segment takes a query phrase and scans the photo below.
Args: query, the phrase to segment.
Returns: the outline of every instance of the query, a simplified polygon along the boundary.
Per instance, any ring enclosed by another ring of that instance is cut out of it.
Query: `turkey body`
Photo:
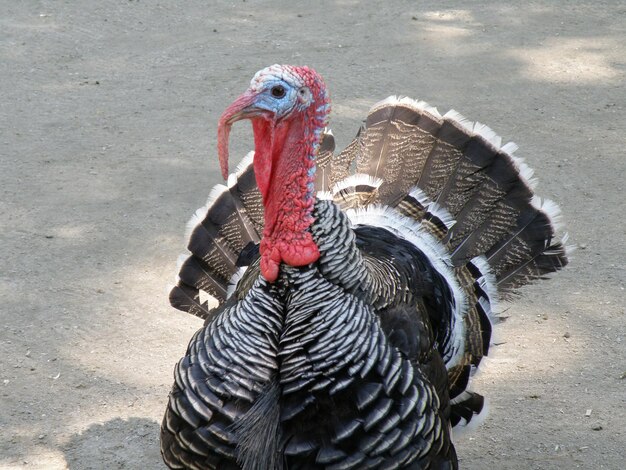
[[[447,373],[436,344],[424,300],[440,301],[434,290],[436,272],[417,250],[397,248],[403,242],[388,231],[363,229],[362,239],[351,229],[349,220],[332,201],[318,201],[312,231],[318,244],[335,248],[324,252],[317,266],[284,269],[276,283],[270,284],[256,273],[251,287],[235,293],[233,299],[193,338],[186,357],[179,365],[162,436],[175,447],[168,456],[192,468],[238,468],[237,459],[251,468],[383,468],[454,468],[454,450],[449,439]],[[357,244],[365,245],[381,235],[388,246],[387,270],[401,273],[392,289],[399,293],[394,300],[376,293]],[[190,423],[196,426],[187,437],[195,445],[187,451],[175,444],[174,433]],[[410,283],[409,272],[422,268],[422,283]],[[187,410],[182,417],[175,410]]]
[[[270,249],[260,241],[268,236],[267,193],[255,179],[255,169],[248,157],[229,179],[228,186],[217,186],[205,208],[192,219],[189,251],[169,300],[175,307],[206,319],[205,324],[194,336],[174,371],[175,380],[162,425],[161,452],[169,468],[212,469],[455,469],[459,466],[450,434],[451,427],[469,422],[483,410],[483,398],[468,388],[470,376],[488,351],[497,292],[504,298],[520,286],[567,264],[564,244],[553,241],[556,211],[552,204],[537,202],[525,167],[512,156],[512,146],[502,146],[492,132],[453,113],[442,117],[434,108],[412,100],[391,98],[374,106],[353,144],[335,156],[332,134],[320,131],[315,153],[317,172],[304,187],[308,199],[313,184],[318,192],[310,207],[311,223],[305,227],[319,253],[316,261],[293,265],[282,260],[275,279],[265,258]],[[206,297],[216,298],[220,306],[209,310]]]

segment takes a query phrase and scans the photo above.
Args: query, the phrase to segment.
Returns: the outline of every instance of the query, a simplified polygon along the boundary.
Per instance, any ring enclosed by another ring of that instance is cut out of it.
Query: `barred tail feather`
[[[539,279],[545,279],[545,275],[553,272],[564,267],[567,263],[567,249],[561,242],[547,247],[542,252],[509,271],[504,273],[499,280],[498,285],[505,293],[515,294],[517,288]]]
[[[194,288],[198,291],[204,291],[213,297],[219,302],[225,301],[227,297],[228,285],[228,281],[221,276],[212,271],[210,267],[200,259],[194,256],[189,256],[180,267],[178,280],[179,284]]]
[[[231,184],[229,184],[229,190],[232,196],[238,203],[242,207],[251,223],[258,237],[263,231],[264,223],[264,212],[261,195],[257,186],[253,166],[253,162],[254,152],[250,152],[242,161],[237,168],[236,173],[236,184],[233,180],[232,175],[230,175]]]
[[[454,267],[462,267],[478,256],[488,254],[489,264],[501,287],[511,290],[564,266],[567,262],[565,250],[559,242],[551,242],[555,235],[553,216],[556,212],[552,206],[549,214],[536,205],[533,189],[536,185],[532,170],[518,157],[512,154],[518,149],[514,143],[502,144],[502,139],[486,125],[471,121],[453,110],[441,116],[437,110],[423,102],[392,96],[374,105],[371,109],[365,124],[351,144],[331,161],[331,181],[335,181],[335,201],[345,209],[361,207],[376,203],[392,206],[402,213],[422,223],[448,247]],[[368,176],[378,183],[366,185]],[[446,221],[441,225],[443,215]]]
[[[436,109],[423,102],[417,102],[408,98],[391,97],[374,105],[367,118],[365,130],[359,137],[360,151],[356,159],[356,170],[360,173],[366,173],[383,181],[379,190],[380,196],[379,202],[386,202],[403,196],[413,187],[420,176],[426,160],[436,142],[434,132],[441,126],[441,117]]]
[[[171,305],[179,310],[184,311],[190,314],[206,320],[211,316],[210,308],[206,300],[203,302],[200,298],[200,291],[196,288],[188,286],[183,283],[180,283],[171,289],[169,296],[169,300]]]
[[[242,161],[234,174],[229,175],[228,186],[216,185],[212,190],[206,205],[195,213],[188,225],[188,249],[190,253],[180,267],[177,286],[170,292],[170,303],[176,308],[206,319],[210,311],[209,305],[203,297],[210,294],[220,304],[224,302],[230,294],[229,284],[240,275],[238,263],[240,255],[248,246],[258,244],[263,227],[263,209],[260,192],[257,187],[252,166],[253,153],[249,153]]]

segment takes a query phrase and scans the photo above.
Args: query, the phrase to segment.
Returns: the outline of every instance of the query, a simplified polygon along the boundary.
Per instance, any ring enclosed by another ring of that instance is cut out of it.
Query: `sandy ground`
[[[507,321],[499,325],[493,357],[474,385],[490,398],[491,410],[484,426],[457,439],[462,469],[624,469],[626,456],[625,207],[626,4],[622,0],[585,2],[429,1],[360,2],[200,1],[0,1],[0,223],[0,468],[162,469],[158,448],[158,431],[175,364],[201,321],[170,309],[165,291],[174,278],[177,255],[184,250],[184,224],[220,179],[215,154],[216,119],[227,104],[246,87],[253,72],[274,62],[312,65],[325,76],[334,100],[332,124],[340,148],[349,142],[370,105],[393,93],[427,100],[444,111],[452,107],[517,142],[540,179],[539,193],[560,202],[573,244],[579,246],[570,267],[550,281],[524,289],[522,300],[506,308]],[[248,128],[235,127],[232,154],[245,154],[252,144]]]

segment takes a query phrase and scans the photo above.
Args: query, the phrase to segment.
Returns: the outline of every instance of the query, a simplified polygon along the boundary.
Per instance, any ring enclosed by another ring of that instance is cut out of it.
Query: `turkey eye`
[[[277,86],[276,86],[271,89],[271,93],[273,97],[280,98],[284,97],[286,93],[285,88],[279,85]]]

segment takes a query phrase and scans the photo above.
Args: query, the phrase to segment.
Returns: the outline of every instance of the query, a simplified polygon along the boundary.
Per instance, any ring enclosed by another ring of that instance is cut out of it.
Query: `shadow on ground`
[[[101,470],[105,464],[107,468],[124,469],[135,469],[144,468],[151,469],[158,468],[162,465],[159,450],[158,438],[160,426],[155,422],[148,419],[131,417],[126,419],[115,418],[104,423],[91,425],[84,431],[73,436],[62,449],[69,469],[74,470]]]

